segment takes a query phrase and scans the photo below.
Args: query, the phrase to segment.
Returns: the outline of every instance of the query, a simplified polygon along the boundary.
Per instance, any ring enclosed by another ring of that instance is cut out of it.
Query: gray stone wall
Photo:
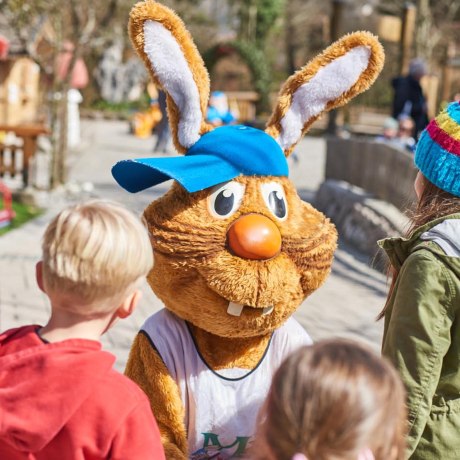
[[[403,211],[415,198],[413,185],[417,170],[413,163],[413,154],[385,143],[363,138],[344,139],[336,138],[327,139],[326,179],[342,180],[362,188],[379,199],[386,201]]]
[[[415,198],[413,186],[416,170],[413,164],[413,155],[407,152],[386,144],[366,139],[334,139],[327,140],[327,150],[325,180],[318,189],[315,199],[315,206],[329,217],[335,223],[341,239],[367,256],[377,268],[384,269],[386,259],[377,246],[377,241],[384,238],[404,234],[410,223],[403,212],[409,207]]]
[[[397,236],[403,234],[408,227],[409,221],[401,211],[390,203],[374,198],[372,194],[358,187],[352,185],[344,181],[327,180],[321,184],[315,198],[315,206],[332,220],[336,226],[341,239],[362,253],[368,256],[375,268],[384,269],[385,265],[385,257],[377,246],[377,241],[390,236]]]

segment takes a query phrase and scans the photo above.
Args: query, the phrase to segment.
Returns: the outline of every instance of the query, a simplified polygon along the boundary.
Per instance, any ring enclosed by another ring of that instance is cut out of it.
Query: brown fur
[[[355,84],[338,98],[329,102],[324,111],[316,116],[309,119],[305,124],[302,131],[302,136],[306,133],[310,127],[320,116],[326,112],[344,105],[354,97],[368,89],[373,83],[382,70],[384,62],[384,53],[383,48],[375,36],[368,32],[357,32],[345,36],[331,45],[294,74],[285,82],[279,94],[276,107],[272,115],[267,124],[266,132],[276,139],[280,135],[281,126],[280,122],[291,104],[292,97],[296,90],[315,76],[320,69],[335,59],[344,55],[356,46],[368,46],[371,50],[371,57],[367,68]],[[286,156],[289,156],[295,146],[295,144],[285,151]]]
[[[195,326],[190,325],[191,332],[203,358],[212,369],[217,370],[236,367],[246,369],[251,369],[255,368],[262,358],[270,341],[271,334],[260,336],[244,338],[224,337],[217,336]]]
[[[125,371],[126,375],[138,384],[148,397],[162,436],[162,441],[167,459],[187,459],[187,448],[186,431],[184,423],[184,409],[181,401],[179,389],[176,383],[172,378],[161,358],[151,346],[149,340],[142,334],[138,334],[132,346],[127,366]]]
[[[181,19],[169,8],[151,0],[137,3],[132,9],[130,13],[130,19],[128,29],[129,35],[135,49],[147,68],[153,80],[158,87],[163,87],[155,74],[151,64],[144,50],[144,32],[143,28],[144,22],[148,19],[159,22],[173,34],[177,40],[186,58],[198,89],[200,96],[202,119],[200,134],[210,131],[212,127],[204,121],[208,103],[210,87],[209,76],[202,59],[189,33]],[[187,150],[179,142],[177,129],[180,117],[179,110],[171,97],[167,93],[167,106],[169,119],[175,146],[178,152],[183,153]]]
[[[209,212],[208,201],[212,189],[189,193],[177,183],[162,197],[149,205],[144,214],[150,233],[155,257],[154,267],[148,277],[149,284],[167,308],[188,323],[197,348],[208,365],[215,370],[237,367],[248,369],[255,368],[263,355],[273,331],[281,326],[307,297],[322,284],[329,273],[337,240],[336,229],[324,215],[299,198],[292,183],[285,177],[240,177],[233,179],[246,187],[243,200],[237,211],[227,219],[218,219]],[[140,334],[134,342],[126,372],[147,393],[159,425],[168,459],[187,459],[187,443],[183,408],[178,386],[169,374],[163,362],[146,337]],[[327,105],[326,110],[340,106],[367,88],[375,79],[383,64],[383,52],[379,43],[370,33],[357,33],[338,41],[288,80],[281,91],[277,106],[268,124],[267,133],[277,139],[280,129],[280,121],[291,103],[293,92],[310,79],[327,63],[344,54],[356,45],[368,45],[372,50],[371,62],[357,83],[348,91]],[[154,82],[161,86],[144,51],[143,22],[150,19],[161,22],[176,38],[187,60],[200,94],[202,118],[201,134],[213,129],[204,121],[209,93],[209,78],[201,57],[182,21],[169,9],[151,0],[147,0],[134,6],[131,12],[129,31],[134,47],[148,68]],[[282,240],[281,252],[270,260],[248,260],[234,255],[227,246],[227,230],[237,218],[250,212],[265,215],[278,227]],[[260,185],[267,182],[277,182],[284,188],[288,210],[287,219],[279,220],[269,210],[262,196]],[[180,114],[174,102],[168,94],[168,113],[176,147],[182,154],[185,150],[176,137]],[[242,315],[237,317],[227,314],[229,301],[245,305]],[[262,315],[263,307],[275,306],[270,315]],[[304,124],[303,132],[307,130],[316,117]]]
[[[208,210],[208,200],[211,190],[189,194],[176,182],[169,192],[146,209],[144,216],[149,226],[155,251],[155,265],[148,277],[151,287],[167,308],[197,327],[218,336],[235,338],[261,336],[268,334],[283,324],[309,294],[322,284],[330,270],[337,239],[334,226],[319,212],[310,205],[301,201],[288,178],[263,177],[241,177],[236,180],[246,186],[244,199],[238,211],[228,219],[218,220],[211,217]],[[271,219],[280,230],[283,241],[281,253],[274,258],[264,261],[246,260],[231,254],[226,248],[226,230],[241,215],[259,212]],[[275,181],[282,184],[286,194],[289,217],[282,222],[273,217],[265,204],[260,189],[260,183]],[[248,306],[239,317],[231,316],[226,313],[229,301]],[[273,305],[275,309],[270,315],[262,316],[262,308]]]

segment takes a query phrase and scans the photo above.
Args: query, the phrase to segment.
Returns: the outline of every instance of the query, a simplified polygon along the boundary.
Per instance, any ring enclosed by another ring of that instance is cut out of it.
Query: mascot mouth
[[[243,311],[244,308],[255,310],[260,310],[262,311],[261,316],[265,316],[271,314],[274,309],[274,305],[262,308],[252,307],[248,305],[244,305],[232,302],[229,302],[229,304],[227,310],[227,314],[239,317]]]

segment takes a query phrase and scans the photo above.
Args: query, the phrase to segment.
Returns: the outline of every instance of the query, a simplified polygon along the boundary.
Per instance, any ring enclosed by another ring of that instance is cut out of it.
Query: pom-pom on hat
[[[427,179],[441,189],[456,196],[460,197],[460,102],[453,102],[448,105],[446,109],[433,119],[422,133],[416,149],[415,158],[415,164]]]

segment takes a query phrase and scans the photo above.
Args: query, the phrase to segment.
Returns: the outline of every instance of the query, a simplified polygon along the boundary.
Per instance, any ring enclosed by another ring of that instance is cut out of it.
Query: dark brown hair
[[[409,238],[416,229],[436,219],[460,212],[460,198],[453,195],[441,189],[432,183],[423,175],[423,180],[422,184],[423,188],[419,199],[411,210],[408,211],[411,223],[405,235]],[[393,293],[396,281],[399,271],[390,265],[388,269],[388,276],[391,280],[388,294],[385,306],[377,317],[377,321],[383,318],[387,309],[389,301]]]
[[[289,460],[298,452],[314,460],[356,460],[360,452],[369,447],[377,460],[399,460],[405,457],[405,430],[406,424],[405,395],[403,386],[396,372],[388,362],[363,346],[348,340],[338,339],[319,342],[310,347],[303,347],[288,357],[275,374],[267,400],[260,414],[260,423],[251,458],[270,460]]]

